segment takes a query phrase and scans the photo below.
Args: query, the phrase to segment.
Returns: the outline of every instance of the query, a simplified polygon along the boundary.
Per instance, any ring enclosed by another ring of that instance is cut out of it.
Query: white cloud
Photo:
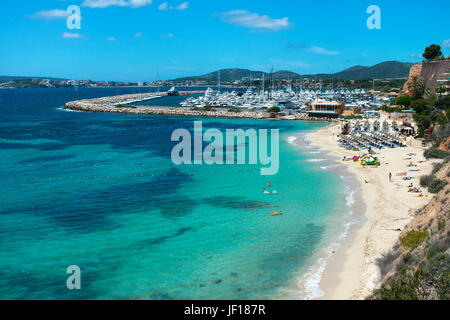
[[[152,0],[85,0],[82,4],[82,6],[93,8],[104,8],[112,6],[130,7],[135,8],[151,5],[152,4]]]
[[[110,37],[105,40],[112,42],[116,41],[116,38],[112,36]]]
[[[176,10],[178,10],[182,11],[188,9],[189,5],[189,3],[190,2],[186,1],[184,2],[178,6],[177,5]]]
[[[309,46],[299,43],[295,43],[287,46],[288,49],[301,50],[305,50],[314,53],[318,54],[333,55],[338,55],[342,53],[338,51],[332,51],[322,47],[314,46]],[[367,51],[365,51],[361,52],[362,56],[366,56],[367,55]]]
[[[174,6],[170,6],[168,2],[164,2],[162,3],[158,6],[158,10],[163,11],[172,10],[176,10],[183,11],[189,8],[189,1],[186,1],[175,7]]]
[[[67,39],[84,39],[86,38],[82,35],[78,33],[76,33],[64,32],[61,36],[62,38]]]
[[[442,48],[446,48],[444,49],[450,48],[450,39],[447,39],[443,41],[442,44]]]
[[[252,13],[246,10],[235,10],[226,12],[221,15],[223,21],[229,24],[245,27],[251,29],[262,31],[277,31],[287,29],[291,27],[292,25],[287,17],[279,19],[273,19],[266,15],[260,15],[256,13]]]
[[[58,9],[53,9],[55,10],[42,10],[37,12],[29,17],[39,19],[44,19],[48,20],[57,19],[64,19],[68,18],[70,14],[67,11]]]
[[[141,32],[137,32],[134,36],[134,37],[139,38],[143,36],[143,33]]]
[[[170,34],[162,35],[160,36],[163,38],[172,38],[176,36],[172,33],[168,33]]]
[[[165,3],[161,3],[158,7],[158,10],[163,11],[165,11],[169,9],[169,4],[167,2],[163,2]]]
[[[331,51],[321,47],[313,46],[314,47],[310,47],[308,50],[311,52],[319,54],[332,55],[337,55],[341,54],[341,52],[335,51]]]

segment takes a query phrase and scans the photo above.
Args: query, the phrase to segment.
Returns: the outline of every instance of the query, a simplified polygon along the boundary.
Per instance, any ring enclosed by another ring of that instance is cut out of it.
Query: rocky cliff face
[[[426,61],[420,64],[416,64],[411,68],[409,78],[405,84],[403,90],[408,96],[414,94],[408,88],[409,83],[411,83],[414,78],[422,79],[427,86],[435,93],[434,89],[437,83],[437,79],[440,77],[450,69],[450,60],[443,60],[439,61]]]
[[[427,206],[417,212],[414,220],[403,230],[395,247],[378,262],[383,278],[381,288],[374,293],[371,299],[390,300],[412,300],[416,299],[425,300],[450,300],[450,242],[448,236],[450,232],[450,224],[449,220],[450,210],[450,163],[448,159],[434,169],[435,178],[447,183],[443,188],[430,202]]]
[[[411,95],[414,93],[408,88],[410,83],[411,83],[414,78],[419,78],[421,77],[422,67],[422,63],[418,64],[416,64],[411,67],[410,74],[408,80],[404,85],[403,90],[407,95]]]

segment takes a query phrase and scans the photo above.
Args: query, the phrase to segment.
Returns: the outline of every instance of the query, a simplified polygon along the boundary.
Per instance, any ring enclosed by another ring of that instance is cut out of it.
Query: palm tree
[[[438,95],[439,95],[439,100],[442,96],[442,93],[443,95],[446,91],[446,86],[444,84],[440,83],[436,85],[435,90]]]
[[[408,89],[412,91],[413,93],[414,98],[417,99],[421,98],[424,95],[426,87],[425,83],[420,79],[416,77],[415,76],[409,84],[408,82]]]

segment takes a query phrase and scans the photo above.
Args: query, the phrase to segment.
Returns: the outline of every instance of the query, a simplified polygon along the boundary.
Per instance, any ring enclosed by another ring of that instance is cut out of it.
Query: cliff
[[[435,190],[443,189],[422,209],[418,211],[412,222],[403,230],[395,247],[378,262],[382,275],[382,286],[369,298],[376,300],[450,300],[450,242],[448,238],[450,231],[449,217],[450,213],[449,195],[450,191],[450,162],[448,158],[443,163],[436,165],[431,180],[441,182],[430,182],[429,191],[439,185]]]
[[[412,95],[412,92],[408,88],[409,83],[411,83],[414,78],[422,79],[426,85],[435,93],[436,80],[440,77],[450,69],[450,60],[441,60],[439,61],[425,61],[422,63],[414,65],[410,70],[410,74],[408,80],[405,84],[403,90],[407,95]]]

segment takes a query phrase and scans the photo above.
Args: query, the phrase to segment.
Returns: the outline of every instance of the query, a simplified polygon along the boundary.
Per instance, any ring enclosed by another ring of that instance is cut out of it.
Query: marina
[[[345,102],[346,109],[374,110],[379,107],[390,102],[391,98],[369,92],[363,89],[349,90],[294,90],[289,85],[287,88],[279,90],[259,90],[255,88],[247,88],[245,91],[241,90],[224,91],[208,88],[203,96],[197,98],[191,97],[179,104],[183,107],[192,108],[203,108],[207,106],[218,108],[234,108],[247,110],[254,109],[269,109],[275,107],[285,108],[287,110],[302,112],[309,110],[311,104],[315,101],[340,101]]]
[[[380,114],[377,110],[381,105],[389,103],[392,98],[361,89],[355,90],[294,90],[290,87],[280,90],[259,91],[255,88],[239,89],[220,88],[216,91],[209,87],[205,90],[178,91],[173,87],[166,92],[152,92],[70,101],[63,108],[67,110],[91,112],[169,115],[230,118],[278,119],[285,120],[333,120],[347,116],[354,116],[368,118],[379,118]]]

